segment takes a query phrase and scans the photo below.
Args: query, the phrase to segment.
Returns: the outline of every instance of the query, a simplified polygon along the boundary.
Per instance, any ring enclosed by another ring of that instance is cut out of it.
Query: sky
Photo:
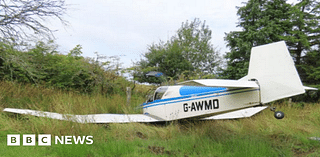
[[[56,43],[59,47],[60,52],[67,53],[78,44],[82,45],[83,56],[88,57],[95,57],[94,51],[101,55],[108,56],[118,56],[123,67],[129,67],[141,59],[142,55],[147,52],[147,47],[153,43],[159,43],[160,41],[167,41],[171,36],[175,35],[177,30],[181,27],[182,22],[191,21],[198,17],[201,21],[206,21],[206,23],[212,31],[212,38],[211,43],[220,50],[220,53],[223,54],[227,51],[226,44],[224,40],[225,34],[231,31],[242,30],[237,27],[238,18],[236,6],[243,6],[242,2],[246,2],[248,0],[65,0],[69,7],[67,14],[64,18],[69,22],[69,26],[64,26],[60,23],[56,21],[50,24],[52,29],[57,30],[54,34]]]

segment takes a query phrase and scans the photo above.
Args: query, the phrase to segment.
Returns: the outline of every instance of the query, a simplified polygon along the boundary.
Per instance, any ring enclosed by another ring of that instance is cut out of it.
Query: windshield
[[[167,86],[163,86],[161,87],[160,87],[155,91],[154,100],[156,100],[161,99],[167,90],[169,88]]]

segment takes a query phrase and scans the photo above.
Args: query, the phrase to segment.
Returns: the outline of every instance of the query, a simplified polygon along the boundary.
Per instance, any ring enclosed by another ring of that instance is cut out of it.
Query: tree
[[[158,71],[163,72],[166,76],[175,80],[182,74],[188,77],[198,74],[200,77],[204,75],[213,75],[217,70],[220,60],[218,53],[211,43],[211,31],[205,23],[204,21],[203,23],[198,19],[193,20],[195,21],[190,22],[188,21],[182,24],[181,28],[177,31],[177,35],[173,36],[171,39],[166,42],[161,42],[158,44],[153,44],[148,46],[148,52],[144,54],[145,59],[141,59],[137,64],[134,74],[135,79],[140,82],[159,83],[161,82],[160,78],[148,78],[144,75],[150,71]]]
[[[236,27],[241,27],[243,31],[234,31],[226,34],[225,40],[227,41],[227,45],[231,51],[226,53],[227,65],[227,69],[223,70],[222,76],[223,78],[234,79],[238,79],[246,75],[248,70],[251,49],[253,46],[257,46],[273,42],[282,40],[282,36],[287,30],[290,23],[288,19],[290,12],[291,6],[284,1],[286,0],[249,0],[246,5],[238,8],[237,16],[240,16],[239,21],[239,25]]]
[[[202,23],[199,19],[195,19],[191,22],[188,21],[182,24],[181,28],[177,32],[177,36],[173,38],[173,42],[177,42],[181,49],[182,53],[185,57],[192,65],[196,71],[198,73],[202,72],[206,74],[214,74],[217,70],[220,60],[218,53],[215,47],[210,43],[212,32],[206,24],[205,26],[205,21]]]
[[[66,11],[66,5],[64,0],[0,0],[0,33],[2,38],[9,39],[20,39],[29,37],[32,33],[47,37],[52,37],[53,30],[46,26],[45,27],[45,23],[48,18],[56,18],[60,20],[64,24],[68,24],[62,17]]]
[[[155,83],[159,84],[164,81],[162,77],[157,78],[155,77],[150,77],[146,76],[147,73],[151,71],[157,71],[165,73],[165,75],[171,77],[175,79],[177,78],[179,74],[181,74],[185,71],[193,70],[193,68],[191,64],[182,53],[182,51],[177,41],[172,42],[155,44],[150,45],[148,49],[149,53],[146,53],[145,56],[146,60],[141,60],[138,64],[137,68],[134,75],[136,79],[140,82],[144,82]]]
[[[250,51],[252,47],[282,40],[285,40],[288,46],[290,52],[294,58],[299,74],[303,81],[306,81],[307,76],[306,71],[303,70],[303,63],[301,58],[313,49],[314,50],[319,50],[320,29],[319,28],[319,10],[320,6],[318,1],[312,0],[304,0],[292,6],[284,0],[250,0],[243,6],[238,8],[239,23],[238,27],[242,27],[242,31],[236,31],[227,33],[225,39],[230,50],[225,56],[228,65],[222,74],[223,78],[238,79],[246,75],[248,70],[250,55]]]
[[[239,25],[236,27],[242,27],[243,31],[234,31],[226,34],[225,40],[227,41],[227,45],[231,51],[226,53],[225,57],[227,60],[227,68],[222,74],[222,78],[234,79],[238,79],[244,76],[248,69],[248,62],[250,58],[250,54],[249,53],[254,41],[259,41],[251,39],[259,36],[256,30],[260,27],[256,23],[261,18],[262,14],[261,8],[265,1],[248,1],[244,7],[238,7],[237,15],[240,16],[239,21]]]
[[[316,54],[320,55],[319,51],[320,49],[320,2],[315,0],[303,0],[292,7],[290,12],[292,16],[291,16],[290,20],[292,27],[287,31],[287,35],[282,38],[287,41],[288,48],[292,55],[295,59],[295,63],[299,72],[301,78],[303,82],[314,84],[319,84],[320,80],[316,81],[311,79],[310,75],[313,75],[311,71],[318,71],[314,69],[318,69],[316,68],[320,66],[314,59],[315,55]]]

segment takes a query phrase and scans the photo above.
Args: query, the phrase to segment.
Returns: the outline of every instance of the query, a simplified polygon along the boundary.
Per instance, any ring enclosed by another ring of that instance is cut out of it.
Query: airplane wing
[[[32,110],[26,109],[22,109],[6,108],[2,111],[8,112],[22,114],[26,114],[40,117],[44,117],[61,120],[66,120],[81,123],[120,123],[141,122],[160,122],[161,120],[156,119],[150,116],[143,114],[99,114],[79,115],[59,114],[60,113],[47,112]]]
[[[218,87],[224,87],[245,88],[259,88],[259,87],[255,81],[251,81],[237,80],[230,80],[212,79],[201,79],[197,80],[193,80],[185,81],[177,84],[180,85],[184,85],[197,86],[201,86]]]
[[[24,114],[36,116],[41,117],[45,117],[60,120],[66,120],[81,123],[119,123],[142,122],[160,122],[164,120],[159,120],[150,116],[142,114],[100,114],[80,115],[76,115],[62,114],[50,112],[46,112],[26,109],[5,108],[3,111],[8,112],[20,114]],[[267,108],[267,106],[264,106],[260,107],[256,107],[248,108],[231,112],[226,113],[213,116],[201,119],[202,120],[210,120],[233,119],[250,117]]]
[[[230,119],[245,118],[250,117],[267,108],[269,106],[261,106],[259,107],[253,107],[244,109],[231,112],[226,113],[213,116],[204,118],[201,120],[213,120],[226,119]]]

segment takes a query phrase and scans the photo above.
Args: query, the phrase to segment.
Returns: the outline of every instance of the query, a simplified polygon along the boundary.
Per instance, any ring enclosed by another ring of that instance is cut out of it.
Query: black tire
[[[274,117],[278,119],[283,119],[284,117],[284,113],[280,111],[276,111],[274,114]]]

